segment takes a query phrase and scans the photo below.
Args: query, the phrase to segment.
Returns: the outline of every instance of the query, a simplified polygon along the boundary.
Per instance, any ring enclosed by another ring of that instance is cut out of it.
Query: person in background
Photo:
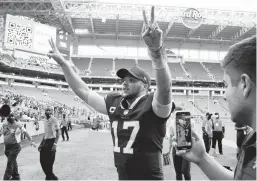
[[[65,141],[65,139],[64,132],[66,135],[66,140],[69,141],[69,137],[67,129],[68,125],[68,120],[67,122],[66,114],[63,114],[63,117],[61,123],[61,128],[62,136],[63,140],[61,141]]]
[[[23,126],[19,123],[15,121],[14,113],[10,113],[8,117],[7,118],[7,123],[5,123],[1,126],[0,131],[0,138],[3,134],[4,136],[5,154],[7,158],[7,164],[5,172],[3,178],[3,180],[20,180],[20,175],[18,171],[17,157],[21,150],[21,143],[20,145],[21,139],[21,133],[22,133],[27,137],[30,142],[32,146],[36,146],[31,137]]]
[[[44,122],[44,134],[43,139],[39,147],[38,146],[38,150],[40,153],[40,163],[43,170],[46,176],[45,180],[58,180],[58,178],[53,172],[53,166],[55,159],[57,143],[58,143],[60,132],[60,126],[58,120],[53,117],[53,108],[49,107],[47,107],[45,111],[45,116],[47,117],[43,120]]]
[[[71,119],[71,115],[69,115],[68,118],[68,131],[71,130],[72,130]]]
[[[209,153],[211,145],[212,135],[213,131],[212,126],[213,128],[212,123],[211,117],[212,115],[208,113],[206,113],[205,118],[203,120],[202,128],[203,134],[203,138],[207,154],[208,153]]]
[[[222,120],[219,119],[219,113],[215,113],[214,117],[213,115],[212,117],[213,125],[213,129],[212,146],[212,155],[216,157],[217,156],[216,151],[216,143],[218,140],[218,146],[220,155],[223,155],[222,142],[223,137],[224,139],[225,132],[225,128],[223,123]]]

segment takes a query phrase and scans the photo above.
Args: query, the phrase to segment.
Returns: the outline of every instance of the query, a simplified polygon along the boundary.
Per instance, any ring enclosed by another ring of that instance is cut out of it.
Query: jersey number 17
[[[122,129],[124,130],[130,128],[128,127],[132,127],[133,129],[131,133],[130,137],[127,143],[126,147],[121,148],[121,147],[118,146],[118,137],[117,133],[118,129],[118,121],[114,121],[112,124],[113,133],[114,137],[114,152],[116,152],[120,153],[121,149],[123,149],[123,153],[129,154],[133,154],[133,150],[132,146],[138,133],[140,127],[139,122],[140,121],[125,121],[124,120]]]

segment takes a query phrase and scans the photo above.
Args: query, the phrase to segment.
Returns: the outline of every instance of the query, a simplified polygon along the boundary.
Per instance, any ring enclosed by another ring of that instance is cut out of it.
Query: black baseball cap
[[[129,70],[128,70],[124,68],[118,70],[116,74],[119,78],[123,79],[126,75],[130,75],[134,77],[139,80],[140,80],[146,84],[148,84],[149,87],[150,85],[150,75],[146,72],[147,71],[137,66],[135,67],[133,67]]]
[[[6,117],[9,116],[9,115],[11,111],[10,106],[6,105],[3,105],[0,109],[0,116]]]

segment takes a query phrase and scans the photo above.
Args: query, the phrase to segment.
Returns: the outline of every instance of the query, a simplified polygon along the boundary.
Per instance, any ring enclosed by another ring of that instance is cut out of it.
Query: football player
[[[104,98],[95,92],[90,90],[86,84],[69,64],[61,55],[52,39],[49,42],[53,50],[48,53],[49,57],[51,57],[61,66],[68,84],[77,95],[97,111],[108,115],[111,123],[111,132],[113,140],[114,161],[118,174],[120,180],[163,180],[162,161],[162,155],[161,151],[163,146],[163,141],[166,131],[166,122],[172,111],[172,100],[171,89],[172,83],[171,76],[165,55],[162,38],[163,32],[155,21],[154,12],[154,7],[152,7],[151,16],[151,21],[148,22],[144,10],[143,12],[145,31],[142,35],[148,51],[156,77],[156,90],[153,94],[148,92],[150,84],[150,76],[145,70],[139,67],[133,67],[129,70],[125,69],[121,69],[117,71],[117,76],[123,80],[123,89],[122,93],[110,93]]]

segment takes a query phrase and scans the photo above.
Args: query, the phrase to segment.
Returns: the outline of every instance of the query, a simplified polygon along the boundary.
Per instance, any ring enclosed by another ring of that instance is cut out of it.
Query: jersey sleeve
[[[114,92],[110,92],[112,93],[107,94],[105,97],[106,108],[108,115],[113,112],[116,108],[117,105],[114,104],[118,104],[114,101],[118,98],[121,97],[121,94]]]
[[[155,94],[153,94],[153,96],[152,107],[154,112],[158,117],[165,118],[169,117],[170,114],[174,111],[175,107],[174,101],[172,100],[170,104],[166,105],[163,105],[158,102],[155,96]]]

